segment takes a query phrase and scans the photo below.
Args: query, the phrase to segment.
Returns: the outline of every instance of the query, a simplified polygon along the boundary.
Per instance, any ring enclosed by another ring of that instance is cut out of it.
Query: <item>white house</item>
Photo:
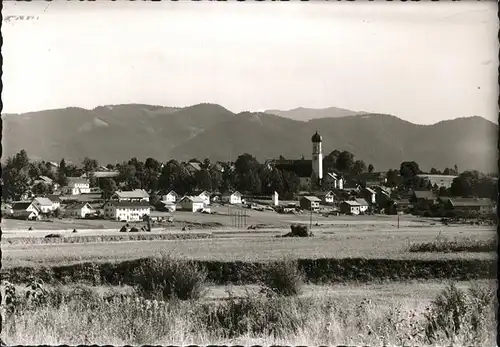
[[[127,191],[120,191],[122,190],[117,191],[112,195],[111,200],[119,201],[120,202],[124,201],[133,202],[148,202],[149,204],[149,195],[145,190],[141,189],[133,189],[135,190]]]
[[[107,202],[104,206],[104,215],[108,218],[121,221],[141,221],[145,215],[150,215],[151,211],[149,203],[145,201],[119,201],[113,200]]]
[[[18,201],[20,202],[16,202],[12,203],[12,216],[21,218],[25,218],[30,220],[34,219],[38,219],[40,211],[38,209],[32,202],[28,201]]]
[[[92,208],[90,204],[86,203],[76,203],[78,204],[71,205],[67,207],[65,211],[66,215],[80,218],[84,218],[88,215],[96,213],[96,209]]]
[[[367,211],[369,207],[369,206],[368,202],[365,199],[359,198],[355,200],[359,205],[359,209],[360,213],[363,213]]]
[[[167,201],[164,200],[159,202],[163,205],[163,209],[169,212],[175,212],[176,210],[176,204],[175,202]]]
[[[206,206],[210,205],[210,199],[211,195],[208,191],[204,190],[205,191],[200,191],[192,192],[194,193],[189,196],[196,196],[202,199],[205,205]]]
[[[52,203],[52,209],[55,210],[59,208],[60,208],[61,203],[61,199],[56,195],[48,195],[47,197]]]
[[[347,214],[358,215],[360,212],[360,205],[357,201],[353,201],[347,200],[340,203],[339,207],[341,212]]]
[[[86,194],[90,193],[90,184],[88,180],[84,178],[74,177],[68,177],[68,184],[66,188],[65,189],[65,193],[72,195]]]
[[[223,195],[222,199],[230,204],[242,204],[242,194],[237,191],[231,193]]]
[[[171,190],[171,191],[167,193],[168,194],[162,196],[162,201],[170,202],[171,203],[175,203],[179,198],[179,196],[175,191]]]
[[[52,211],[53,211],[53,204],[51,200],[47,198],[43,197],[36,197],[32,202],[37,208],[41,213],[48,213]]]
[[[205,203],[203,199],[199,197],[195,196],[183,196],[178,203],[182,210],[186,210],[194,212],[196,212],[204,209],[205,205]]]
[[[318,198],[319,198],[326,204],[333,204],[335,201],[335,193],[334,195],[333,191],[326,191],[328,192],[324,192],[317,194]]]
[[[313,196],[302,196],[299,201],[301,210],[302,209],[312,211],[317,211],[319,208],[321,200],[317,197]]]

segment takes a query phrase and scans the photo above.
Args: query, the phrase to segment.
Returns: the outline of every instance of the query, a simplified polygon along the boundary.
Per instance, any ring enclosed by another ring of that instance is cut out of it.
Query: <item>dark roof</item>
[[[435,199],[434,193],[432,191],[428,191],[424,190],[426,191],[415,191],[413,192],[414,196],[418,199]]]
[[[15,210],[25,210],[33,203],[31,202],[21,201],[23,202],[13,202],[12,205],[12,209]]]
[[[278,160],[274,161],[274,166],[278,169],[295,173],[299,177],[305,177],[310,178],[313,172],[312,169],[312,160],[301,159],[299,160]]]
[[[95,210],[91,205],[85,202],[79,202],[81,203],[76,203],[72,205],[66,207],[66,210],[76,209],[80,209],[86,206],[87,204],[91,209]]]
[[[314,143],[322,142],[322,137],[318,134],[317,130],[316,133],[312,136],[311,141]]]
[[[319,202],[322,200],[315,196],[304,196],[300,199],[305,199],[311,202]]]
[[[491,199],[487,198],[453,198],[452,197],[451,202],[454,207],[464,207],[483,206],[494,206],[494,203]]]
[[[139,202],[123,201],[117,202],[119,201],[111,200],[113,201],[108,201],[107,204],[109,203],[111,205],[118,207],[148,207],[151,205],[147,202],[143,201]]]
[[[60,200],[59,196],[55,195],[48,195],[47,197],[50,201],[55,202],[61,202],[61,198]]]

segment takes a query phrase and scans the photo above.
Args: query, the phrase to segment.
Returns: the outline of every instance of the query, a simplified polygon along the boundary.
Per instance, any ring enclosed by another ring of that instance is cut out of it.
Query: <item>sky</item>
[[[36,16],[35,20],[11,20],[2,22],[3,48],[3,113],[17,113],[75,106],[91,109],[100,105],[135,103],[182,107],[206,102],[219,104],[234,112],[280,109],[337,107],[360,111],[392,114],[413,123],[428,124],[459,117],[480,116],[498,123],[498,40],[497,5],[495,1],[433,2],[198,2],[69,2],[57,0],[52,2],[3,2],[3,16]]]

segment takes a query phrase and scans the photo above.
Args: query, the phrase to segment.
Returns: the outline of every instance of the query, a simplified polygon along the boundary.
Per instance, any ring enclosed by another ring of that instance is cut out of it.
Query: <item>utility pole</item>
[[[400,213],[401,212],[397,211],[397,218],[398,216],[397,221],[397,227],[399,230],[400,226]]]
[[[309,230],[310,229],[309,231],[311,232],[312,228],[312,205],[310,208],[310,226]]]

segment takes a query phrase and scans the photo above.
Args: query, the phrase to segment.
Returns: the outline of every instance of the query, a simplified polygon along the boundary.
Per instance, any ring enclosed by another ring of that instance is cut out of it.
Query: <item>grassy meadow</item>
[[[227,216],[209,215],[177,214],[175,225],[154,228],[153,232],[123,233],[117,232],[123,223],[112,222],[95,227],[100,221],[78,221],[78,233],[72,233],[72,224],[38,222],[32,231],[27,231],[29,222],[2,220],[2,279],[3,321],[2,339],[9,344],[224,344],[433,345],[491,345],[495,344],[496,234],[492,229],[474,226],[443,226],[434,220],[404,216],[398,230],[395,216],[326,217],[316,216],[312,228],[314,236],[305,238],[282,237],[293,223],[309,224],[309,216],[283,215],[267,212],[249,211],[253,219],[246,225],[260,225],[255,230],[231,228]],[[49,233],[60,233],[60,238],[44,238]],[[191,225],[191,230],[181,231],[181,225]],[[54,229],[42,229],[44,224],[51,224]]]

